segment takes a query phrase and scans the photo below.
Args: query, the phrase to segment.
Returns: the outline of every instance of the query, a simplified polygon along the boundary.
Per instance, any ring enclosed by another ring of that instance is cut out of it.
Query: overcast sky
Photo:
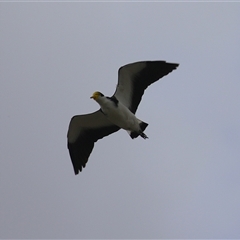
[[[240,238],[240,72],[239,68],[240,58],[240,3],[233,3],[74,3],[0,3],[0,85],[0,155],[1,159],[0,178],[0,238]],[[179,68],[148,88],[138,109],[137,117],[150,124],[145,132],[149,140],[137,139],[133,140],[122,130],[97,142],[85,169],[75,177],[66,144],[66,136],[70,119],[73,115],[88,113],[100,108],[90,97],[95,90],[111,96],[117,84],[117,72],[119,67],[128,63],[144,60],[164,60],[180,64]]]

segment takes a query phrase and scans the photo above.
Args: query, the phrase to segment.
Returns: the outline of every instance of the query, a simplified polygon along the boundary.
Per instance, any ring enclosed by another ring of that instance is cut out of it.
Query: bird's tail
[[[144,131],[148,125],[148,124],[142,121],[141,120],[139,124],[140,130],[141,131],[135,132],[137,131],[133,131],[129,133],[131,138],[133,139],[138,137],[139,135],[143,138],[146,139],[148,138],[146,134],[144,134]]]

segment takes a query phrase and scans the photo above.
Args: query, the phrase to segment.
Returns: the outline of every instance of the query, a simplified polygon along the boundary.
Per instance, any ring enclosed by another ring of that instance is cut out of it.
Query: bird
[[[144,139],[148,138],[144,131],[149,124],[139,119],[135,115],[137,109],[146,88],[153,83],[157,81],[177,68],[180,64],[176,63],[169,63],[165,61],[156,60],[158,61],[141,61],[127,64],[119,68],[118,73],[118,83],[114,94],[110,97],[106,96],[98,91],[94,92],[90,98],[96,101],[100,105],[100,109],[92,113],[73,116],[70,121],[67,136],[67,145],[72,163],[75,175],[82,171],[85,167],[94,146],[95,142],[121,129],[125,129],[133,140],[139,136]]]

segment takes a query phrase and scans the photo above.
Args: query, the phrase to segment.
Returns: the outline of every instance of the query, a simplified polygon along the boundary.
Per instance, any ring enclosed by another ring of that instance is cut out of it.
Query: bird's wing
[[[145,61],[143,62],[137,62],[126,65],[121,67],[118,72],[118,82],[116,90],[114,96],[120,101],[134,113],[135,113],[140,102],[145,89],[151,84],[158,80],[172,71],[177,68],[179,64],[173,63],[168,63],[164,61]]]
[[[93,113],[84,115],[78,115],[73,117],[70,122],[67,136],[68,138],[68,147],[73,166],[75,174],[78,174],[85,166],[91,153],[94,146],[94,142],[106,136],[119,130],[120,128],[109,121],[100,110]]]

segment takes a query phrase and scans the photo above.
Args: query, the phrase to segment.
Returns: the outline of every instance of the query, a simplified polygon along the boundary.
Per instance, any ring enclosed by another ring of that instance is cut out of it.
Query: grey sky
[[[1,163],[0,174],[0,238],[240,238],[240,173],[240,99],[239,95],[240,83],[239,73],[240,53],[240,3],[74,3],[0,3],[0,70],[0,105],[1,109],[0,140]],[[137,112],[139,118],[149,123],[146,133],[150,138],[145,141],[139,138],[133,141],[123,130],[97,142],[86,167],[80,175],[75,177],[66,145],[66,135],[69,122],[73,115],[91,112],[99,108],[97,104],[89,98],[94,91],[98,90],[109,96],[115,91],[118,67],[139,60],[163,60],[180,63],[179,68],[147,89]]]

